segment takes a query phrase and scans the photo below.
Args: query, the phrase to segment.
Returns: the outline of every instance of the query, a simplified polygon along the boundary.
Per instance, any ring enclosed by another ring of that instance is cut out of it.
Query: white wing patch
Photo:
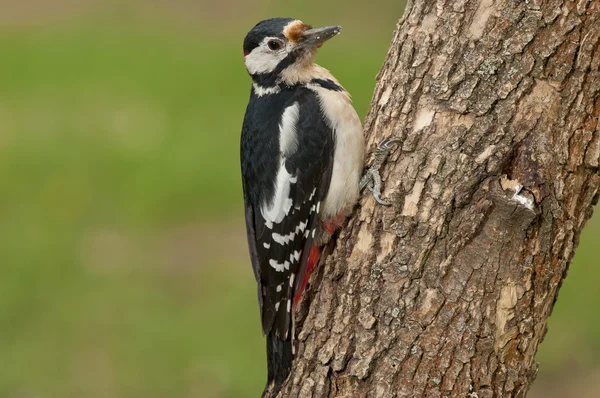
[[[283,112],[279,126],[280,132],[280,140],[279,145],[281,154],[288,157],[297,151],[298,145],[296,126],[299,119],[299,106],[298,102],[294,102],[291,106],[287,107]]]
[[[294,252],[290,254],[290,263],[298,262],[300,258],[300,254],[302,254],[298,251],[294,251]]]
[[[299,102],[295,102],[285,109],[279,126],[280,130],[279,144],[280,150],[280,162],[275,185],[275,192],[272,200],[268,203],[264,203],[261,207],[261,212],[266,222],[267,227],[271,228],[268,223],[280,223],[286,215],[288,215],[293,205],[293,200],[289,197],[290,189],[290,185],[297,182],[297,177],[288,173],[285,167],[285,160],[297,150],[298,143],[296,130],[296,126],[299,116]]]
[[[290,262],[288,261],[284,261],[283,263],[279,263],[275,260],[272,259],[268,261],[272,268],[273,268],[278,272],[284,272],[284,270],[289,270],[290,264]]]
[[[273,233],[272,236],[273,240],[278,243],[282,245],[284,245],[293,240],[295,236],[295,232],[293,232],[287,235],[281,235],[277,233]]]
[[[308,218],[304,222],[300,222],[298,226],[296,226],[295,230],[286,235],[282,235],[273,231],[272,235],[272,239],[281,245],[284,245],[294,240],[296,234],[300,234],[305,231],[308,223]],[[266,248],[270,248],[270,244],[267,246],[266,242],[264,245]]]
[[[275,193],[270,203],[266,202],[261,205],[261,213],[266,222],[267,228],[272,228],[272,223],[280,223],[289,212],[293,204],[292,200],[289,196],[290,188],[292,181],[292,176],[287,171],[285,167],[285,159],[282,157],[277,175],[275,187]],[[271,227],[269,227],[269,223],[271,223]]]

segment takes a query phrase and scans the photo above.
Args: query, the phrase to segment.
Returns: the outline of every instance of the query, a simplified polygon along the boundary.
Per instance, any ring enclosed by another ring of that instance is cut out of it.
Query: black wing
[[[268,96],[264,98],[252,98],[247,111],[242,137],[242,168],[247,232],[250,255],[257,283],[263,330],[265,334],[273,331],[282,338],[287,338],[290,325],[294,294],[303,276],[298,274],[306,268],[306,263],[319,221],[318,215],[322,201],[327,193],[333,164],[334,140],[333,133],[324,120],[316,94],[307,89],[297,89],[283,101]],[[289,107],[297,107],[297,121],[295,125],[296,144],[283,149],[278,139],[282,112]],[[272,113],[271,118],[265,121],[265,107]],[[275,109],[278,103],[283,105],[283,109]]]

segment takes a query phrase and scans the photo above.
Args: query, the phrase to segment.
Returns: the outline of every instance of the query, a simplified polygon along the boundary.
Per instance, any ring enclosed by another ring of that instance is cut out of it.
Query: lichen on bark
[[[341,231],[315,276],[299,313],[300,345],[291,376],[280,395],[287,397],[461,397],[524,396],[537,373],[535,353],[544,336],[548,319],[578,242],[580,233],[598,199],[600,183],[600,2],[596,0],[562,1],[457,0],[410,1],[393,37],[364,126],[369,148],[388,136],[403,142],[383,166],[384,196],[394,204],[388,208],[376,205],[371,197],[364,197],[346,227]]]

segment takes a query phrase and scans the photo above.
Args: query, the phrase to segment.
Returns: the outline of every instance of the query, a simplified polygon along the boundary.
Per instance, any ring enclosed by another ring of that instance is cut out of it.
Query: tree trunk
[[[396,31],[378,82],[365,124],[365,133],[370,149],[387,136],[402,140],[381,171],[384,184],[383,197],[392,202],[392,207],[377,206],[371,197],[366,197],[336,241],[329,256],[321,264],[299,314],[300,343],[292,374],[281,395],[287,397],[492,397],[525,396],[538,370],[534,355],[545,334],[549,316],[583,228],[599,196],[600,116],[600,1],[482,0],[410,1]]]

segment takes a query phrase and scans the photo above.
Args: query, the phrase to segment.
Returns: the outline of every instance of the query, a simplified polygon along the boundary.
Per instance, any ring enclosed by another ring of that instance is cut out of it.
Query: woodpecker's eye
[[[281,42],[275,40],[271,40],[268,42],[268,46],[270,50],[275,51],[279,50],[282,46]]]

